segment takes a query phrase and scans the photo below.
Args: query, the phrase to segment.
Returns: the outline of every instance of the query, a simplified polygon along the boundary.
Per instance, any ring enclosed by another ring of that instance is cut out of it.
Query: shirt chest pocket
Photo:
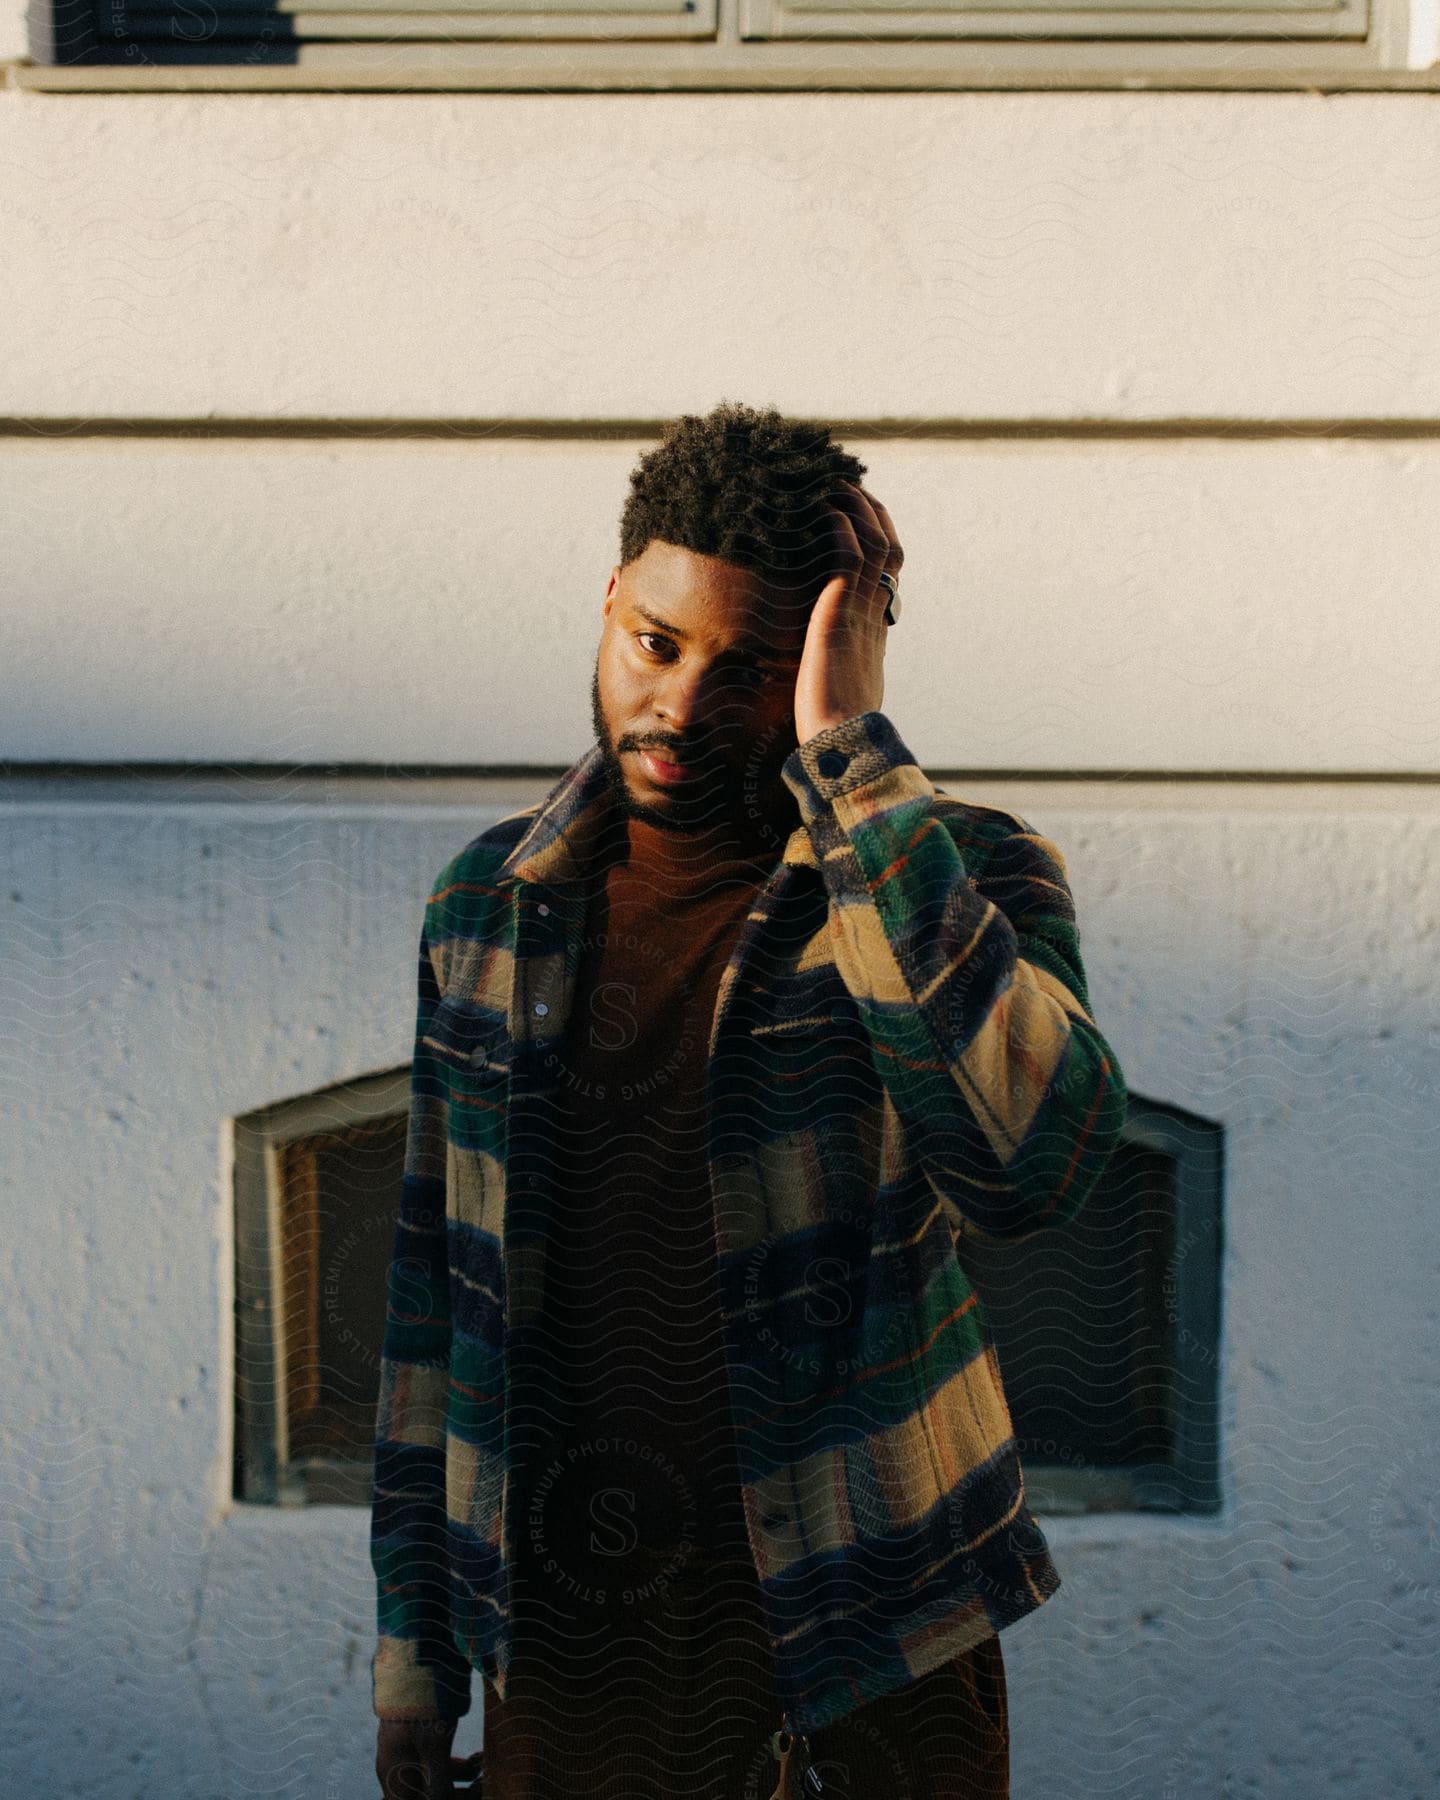
[[[433,1012],[422,1041],[449,1101],[450,1137],[457,1145],[498,1157],[504,1153],[512,1060],[507,1016],[473,1005],[442,999]]]
[[[502,1014],[490,1013],[479,1007],[442,998],[433,1012],[423,1042],[446,1071],[484,1086],[508,1080],[510,1072],[510,1039],[507,1018]]]

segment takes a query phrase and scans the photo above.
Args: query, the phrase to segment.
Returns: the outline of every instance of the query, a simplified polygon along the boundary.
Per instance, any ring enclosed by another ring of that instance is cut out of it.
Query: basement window
[[[277,1104],[235,1121],[235,1220],[237,1253],[234,1496],[240,1500],[276,1504],[368,1504],[389,1269],[403,1169],[409,1109],[409,1069],[402,1067]]]
[[[978,1294],[995,1342],[1030,1501],[1037,1514],[1128,1510],[1213,1513],[1220,1505],[1218,1458],[1222,1134],[1218,1124],[1131,1092],[1125,1128],[1106,1170],[1075,1220],[1008,1243],[957,1240],[957,1256]]]

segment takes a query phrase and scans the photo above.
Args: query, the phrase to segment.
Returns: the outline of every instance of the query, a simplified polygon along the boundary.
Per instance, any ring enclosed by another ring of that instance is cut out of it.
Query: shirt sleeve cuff
[[[916,762],[913,755],[886,714],[872,709],[825,728],[796,746],[782,766],[781,776],[798,801],[803,819],[807,824],[827,807],[834,799],[896,767]]]

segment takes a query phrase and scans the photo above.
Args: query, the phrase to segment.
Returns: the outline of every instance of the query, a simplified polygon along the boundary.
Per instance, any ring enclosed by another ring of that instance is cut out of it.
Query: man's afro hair
[[[632,475],[620,527],[621,565],[634,561],[654,538],[769,576],[821,575],[817,542],[826,524],[826,503],[846,480],[859,483],[867,466],[839,446],[827,426],[817,421],[785,418],[773,407],[758,409],[723,400],[705,417],[685,413],[667,428],[658,446],[642,456]]]

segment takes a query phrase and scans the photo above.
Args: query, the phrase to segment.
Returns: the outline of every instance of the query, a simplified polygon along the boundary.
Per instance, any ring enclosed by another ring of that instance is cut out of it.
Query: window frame
[[[1121,1141],[1137,1143],[1172,1157],[1175,1176],[1173,1362],[1172,1391],[1175,1397],[1176,1449],[1171,1462],[1096,1469],[1024,1457],[1027,1497],[1037,1515],[1073,1516],[1112,1512],[1161,1512],[1176,1516],[1213,1514],[1221,1509],[1219,1408],[1222,1335],[1222,1265],[1224,1245],[1224,1131],[1218,1122],[1131,1091]],[[1188,1497],[1177,1500],[1177,1487]]]
[[[319,1457],[293,1459],[289,1452],[285,1369],[279,1153],[288,1143],[335,1127],[340,1096],[346,1125],[409,1117],[411,1069],[407,1064],[344,1080],[248,1113],[233,1120],[235,1410],[232,1497],[237,1504],[304,1506],[329,1503],[364,1504],[369,1498],[371,1465]]]
[[[1026,30],[986,36],[875,39],[851,16],[855,37],[753,36],[766,7],[773,21],[787,0],[717,0],[715,31],[706,37],[585,40],[566,38],[306,42],[293,62],[156,64],[137,56],[124,64],[63,64],[23,58],[6,65],[13,84],[38,91],[274,91],[715,92],[935,92],[995,89],[1421,91],[1440,89],[1440,4],[1435,0],[1352,0],[1366,11],[1353,30],[1330,36],[1281,31],[1293,8],[1274,7],[1275,36],[1260,35],[1260,9],[1213,16],[1245,20],[1244,32],[1209,38],[1178,29],[1146,35],[1073,31],[1096,14],[1057,10],[1027,13]],[[31,51],[44,36],[44,0],[31,0]],[[1123,18],[1164,17],[1159,8]]]

